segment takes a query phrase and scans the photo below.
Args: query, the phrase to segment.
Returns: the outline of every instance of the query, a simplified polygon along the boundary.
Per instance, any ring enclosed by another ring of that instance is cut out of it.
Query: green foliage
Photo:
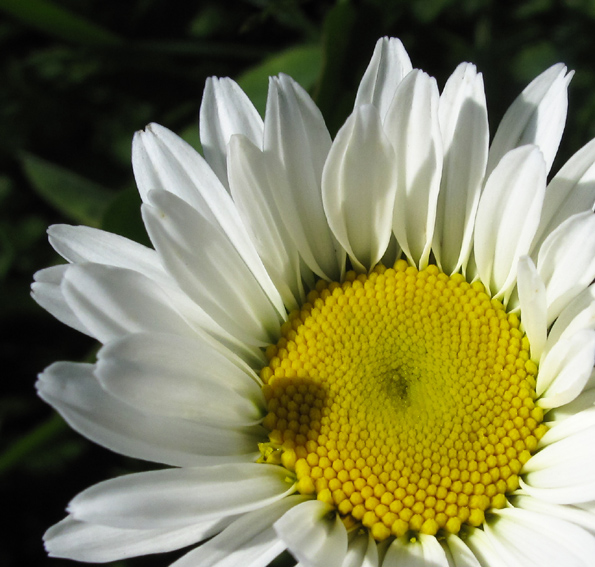
[[[38,29],[43,32],[58,38],[82,44],[112,46],[119,44],[121,40],[117,35],[86,19],[77,15],[62,7],[48,0],[0,0],[0,9],[8,13],[22,22]]]
[[[102,219],[101,225],[104,230],[118,234],[147,245],[151,244],[141,219],[140,212],[141,199],[136,189],[131,188],[121,191],[111,202],[106,209]]]
[[[288,49],[266,59],[258,65],[242,73],[236,80],[250,98],[260,113],[264,115],[268,86],[268,78],[282,72],[291,76],[307,89],[312,91],[320,74],[322,62],[322,53],[319,45],[305,45]]]
[[[331,133],[335,133],[343,121],[344,115],[348,114],[348,105],[353,102],[348,90],[343,88],[346,80],[342,80],[348,68],[348,47],[355,28],[356,11],[348,2],[340,2],[330,10],[324,22],[322,40],[324,57],[323,72],[316,93],[316,101],[327,120]]]
[[[31,185],[40,196],[67,218],[77,223],[98,227],[103,216],[114,197],[112,193],[99,185],[80,176],[64,168],[29,154],[24,154],[22,160],[23,170]]]

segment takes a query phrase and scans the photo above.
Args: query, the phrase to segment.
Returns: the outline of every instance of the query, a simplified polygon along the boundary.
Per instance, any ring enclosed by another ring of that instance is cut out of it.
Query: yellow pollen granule
[[[267,349],[269,365],[261,371],[269,411],[263,423],[270,432],[270,442],[261,445],[261,461],[279,464],[296,473],[298,492],[314,496],[334,506],[347,526],[366,526],[377,541],[411,531],[434,535],[440,530],[457,534],[463,525],[481,526],[487,509],[504,507],[506,494],[518,488],[518,474],[546,430],[541,409],[534,404],[536,367],[530,359],[528,340],[519,329],[519,317],[508,313],[500,302],[489,297],[480,283],[468,284],[459,273],[449,277],[433,265],[420,271],[401,260],[390,270],[379,264],[369,276],[348,272],[344,284],[319,282],[303,307],[289,316],[278,344]]]

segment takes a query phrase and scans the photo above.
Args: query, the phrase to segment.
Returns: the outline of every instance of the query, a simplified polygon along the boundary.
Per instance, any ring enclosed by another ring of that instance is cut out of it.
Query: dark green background
[[[492,0],[368,0],[336,3],[329,0],[219,0],[190,2],[153,0],[0,0],[0,287],[2,394],[0,400],[0,498],[5,526],[0,532],[0,566],[65,566],[71,562],[46,559],[40,540],[46,528],[62,518],[68,499],[93,482],[148,466],[96,447],[68,429],[52,411],[36,397],[33,386],[36,374],[54,360],[92,360],[96,348],[92,341],[56,322],[29,298],[29,285],[34,271],[60,261],[46,242],[46,226],[58,222],[95,225],[144,241],[130,161],[130,143],[133,132],[153,120],[173,129],[198,146],[197,117],[204,80],[211,75],[235,77],[263,111],[268,75],[288,72],[313,94],[334,134],[350,110],[357,85],[379,36],[390,35],[401,37],[415,65],[437,77],[440,87],[460,61],[472,61],[484,73],[492,133],[507,106],[530,79],[550,65],[562,60],[578,72],[571,83],[568,125],[554,171],[578,148],[595,136],[595,1],[587,0],[507,2]],[[119,566],[166,566],[181,554],[174,553],[113,563]]]

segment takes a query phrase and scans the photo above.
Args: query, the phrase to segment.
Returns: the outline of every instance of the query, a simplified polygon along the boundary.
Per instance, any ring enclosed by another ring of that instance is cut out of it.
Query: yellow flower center
[[[529,342],[520,330],[518,316],[508,313],[500,302],[488,296],[479,281],[469,285],[459,273],[449,277],[434,266],[419,271],[400,259],[391,270],[379,264],[370,275],[347,274],[343,284],[319,282],[300,311],[293,312],[282,329],[282,338],[267,350],[269,365],[261,371],[269,411],[264,421],[271,442],[260,445],[262,462],[279,463],[297,474],[299,493],[311,494],[335,507],[347,526],[364,525],[377,541],[411,531],[435,535],[440,529],[457,534],[463,524],[481,525],[487,509],[504,507],[506,494],[518,488],[518,474],[546,430],[541,409],[534,404],[537,367],[529,358]]]

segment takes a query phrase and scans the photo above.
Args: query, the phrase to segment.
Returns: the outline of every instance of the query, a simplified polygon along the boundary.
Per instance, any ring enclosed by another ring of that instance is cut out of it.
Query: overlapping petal
[[[154,190],[161,190],[178,197],[197,211],[204,218],[223,232],[232,244],[267,296],[280,313],[284,312],[283,304],[278,292],[271,281],[248,235],[230,196],[204,159],[189,145],[166,128],[152,123],[145,131],[137,133],[133,144],[133,166],[139,190],[144,202],[150,202],[149,193]]]
[[[435,80],[422,72],[415,70],[408,74],[399,84],[384,123],[385,131],[395,150],[395,168],[397,176],[396,198],[393,222],[393,229],[398,242],[408,259],[421,268],[427,265],[431,247],[436,216],[437,202],[443,163],[443,153],[438,114],[438,89]]]
[[[357,108],[339,132],[332,146],[323,172],[322,191],[324,209],[330,226],[336,238],[346,251],[354,267],[360,271],[369,271],[376,265],[385,253],[391,236],[396,185],[396,176],[394,166],[395,155],[391,145],[383,130],[377,110],[372,105],[362,105]]]
[[[55,408],[73,429],[97,443],[112,450],[131,457],[176,466],[193,466],[226,462],[254,461],[256,445],[266,437],[260,427],[240,428],[215,426],[185,419],[180,416],[164,416],[137,408],[112,395],[102,388],[94,373],[94,365],[77,363],[59,362],[50,366],[40,375],[36,386],[40,397]]]
[[[473,65],[465,63],[459,65],[446,84],[439,103],[439,118],[443,144],[444,160],[438,204],[433,244],[433,251],[439,266],[447,273],[453,273],[461,269],[465,270],[471,252],[474,222],[484,179],[488,150],[489,129],[485,95],[482,76]]]
[[[300,262],[298,250],[283,223],[275,199],[276,188],[270,177],[267,156],[246,137],[240,135],[236,135],[230,140],[228,162],[230,188],[234,201],[261,258],[270,276],[289,310],[296,309],[299,303],[305,297],[300,270]]]
[[[256,425],[264,415],[264,399],[256,375],[246,366],[243,370],[231,358],[212,349],[208,343],[196,339],[156,333],[140,333],[129,335],[106,345],[99,351],[96,374],[101,384],[109,393],[142,410],[158,415],[195,420],[208,424],[227,426]]]
[[[168,300],[166,293],[153,281],[137,272],[127,269],[97,264],[80,264],[70,266],[65,273],[62,285],[62,291],[68,304],[78,318],[100,342],[105,343],[130,333],[150,331],[170,333],[185,336],[193,336],[195,332]]]
[[[541,247],[537,259],[537,269],[546,286],[548,317],[548,324],[551,324],[562,311],[576,296],[590,285],[595,277],[595,215],[591,211],[574,215],[563,222],[550,234]]]
[[[53,316],[61,322],[86,335],[93,336],[92,331],[85,326],[65,298],[62,288],[62,283],[68,267],[67,265],[59,265],[43,269],[35,273],[34,278],[34,282],[31,287],[31,295],[36,302]]]
[[[217,533],[226,526],[227,520],[210,520],[178,528],[148,530],[116,528],[78,521],[69,516],[62,521],[50,528],[44,536],[45,546],[50,556],[72,559],[77,561],[103,563],[138,556],[175,550],[203,540]]]
[[[343,561],[347,552],[348,537],[345,527],[337,515],[329,518],[329,513],[333,510],[331,506],[319,500],[311,500],[294,507],[281,517],[274,525],[276,531],[294,557],[305,566],[312,567],[342,567]]]
[[[545,195],[542,213],[538,229],[531,250],[538,250],[547,236],[564,221],[574,215],[582,212],[591,211],[595,205],[595,140],[592,140],[574,155],[560,170],[548,185]]]
[[[538,404],[545,408],[557,407],[573,400],[582,390],[590,377],[595,361],[595,330],[585,329],[576,333],[571,337],[560,340],[544,357],[541,363],[539,374],[537,378],[536,393],[540,397]]]
[[[273,527],[274,522],[278,519],[288,510],[304,501],[307,497],[298,495],[287,497],[264,508],[246,514],[237,519],[228,527],[208,542],[185,555],[179,560],[173,563],[171,567],[193,567],[199,565],[203,567],[264,567],[285,549],[285,545],[278,537]]]
[[[377,543],[369,532],[365,533],[357,532],[350,537],[348,549],[342,567],[378,567],[379,563],[379,555]]]
[[[123,529],[165,529],[186,526],[204,521],[224,518],[258,509],[281,499],[293,491],[293,480],[283,468],[271,465],[251,463],[244,463],[204,467],[171,469],[132,474],[102,482],[82,492],[71,501],[68,510],[77,520]]]
[[[401,81],[412,69],[411,61],[402,43],[398,38],[380,38],[376,44],[371,60],[359,84],[355,102],[355,108],[369,104],[374,105],[378,110],[380,118],[384,120],[395,94],[396,89]]]
[[[577,526],[556,518],[520,509],[504,509],[495,511],[496,521],[487,524],[485,530],[490,541],[504,563],[512,567],[541,567],[545,565],[556,565],[561,563],[578,567],[587,567],[595,553],[595,539],[585,531]]]
[[[412,541],[404,536],[394,539],[388,548],[386,554],[382,563],[382,567],[398,567],[405,564],[409,567],[449,567],[448,561],[445,551],[434,536],[430,536],[421,534]]]
[[[531,357],[533,361],[538,362],[546,345],[547,337],[547,302],[545,285],[541,279],[533,262],[528,256],[524,256],[519,259],[517,271],[517,283],[520,306],[523,317],[524,328],[531,347]]]
[[[120,268],[138,273],[125,272],[131,282],[138,280],[143,282],[142,286],[153,286],[160,298],[160,303],[164,303],[181,317],[193,328],[194,332],[204,338],[206,333],[215,339],[211,343],[214,348],[240,354],[244,359],[257,364],[262,360],[262,353],[240,341],[227,332],[184,293],[162,266],[157,252],[123,237],[93,228],[81,226],[53,225],[48,231],[50,242],[57,252],[70,262],[77,264],[85,264],[90,263],[113,268]],[[67,270],[67,266],[56,266],[36,273],[36,284],[32,286],[33,298],[57,312],[56,316],[68,324],[87,334],[92,334],[81,322],[67,302],[62,287],[64,276]],[[98,274],[102,274],[102,268],[98,267],[92,269]],[[144,311],[149,312],[151,304],[147,304]]]
[[[270,80],[265,119],[264,152],[270,155],[271,181],[276,189],[275,198],[284,222],[306,265],[319,276],[329,279],[336,279],[340,276],[342,255],[329,227],[323,210],[321,188],[322,172],[331,144],[331,138],[320,112],[307,93],[286,74]]]
[[[595,456],[592,451],[585,450],[589,445],[595,432],[595,426],[591,426],[565,438],[559,440],[543,448],[526,463],[523,470],[524,474],[521,480],[521,486],[526,493],[539,499],[554,503],[565,504],[573,504],[595,500]]]
[[[546,172],[550,170],[560,142],[564,128],[568,106],[567,91],[573,72],[567,74],[567,67],[560,63],[549,68],[530,83],[507,110],[496,132],[490,148],[486,173],[491,173],[506,154],[513,149],[524,145],[531,144],[538,146],[543,154],[546,165]]]
[[[200,139],[206,161],[224,186],[229,189],[227,170],[228,146],[230,140],[233,135],[240,134],[246,137],[259,148],[262,146],[264,125],[262,120],[251,101],[235,81],[228,78],[209,77],[206,82],[200,110]]]
[[[449,563],[449,567],[482,567],[477,557],[461,538],[453,534],[449,534],[442,542],[442,545],[446,552]]]
[[[475,225],[474,242],[474,253],[478,273],[482,281],[495,297],[507,300],[516,282],[517,266],[520,257],[527,254],[539,221],[545,189],[546,173],[542,153],[534,146],[524,146],[511,151],[503,157],[488,179],[479,203]]]
[[[213,224],[174,195],[163,191],[153,191],[151,195],[152,205],[143,205],[143,216],[149,233],[155,246],[168,270],[186,293],[229,332],[250,345],[262,346],[274,341],[279,329],[280,316],[256,278],[243,261],[237,249],[217,225]]]

